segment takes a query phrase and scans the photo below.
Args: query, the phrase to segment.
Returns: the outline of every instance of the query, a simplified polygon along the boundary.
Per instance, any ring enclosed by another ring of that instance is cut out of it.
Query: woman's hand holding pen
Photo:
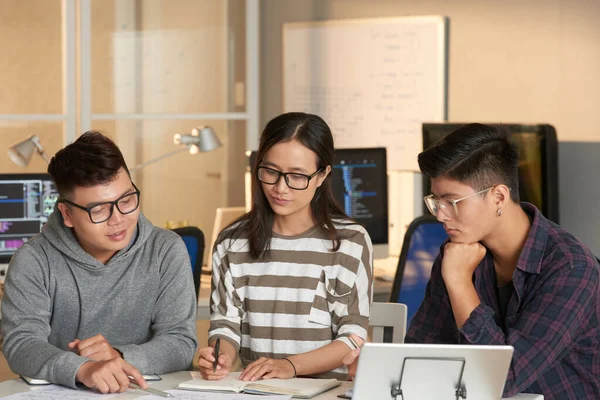
[[[198,363],[199,369],[204,379],[211,380],[219,380],[225,378],[231,369],[234,361],[227,351],[223,351],[225,347],[234,348],[225,341],[221,342],[222,347],[218,354],[218,359],[216,368],[214,368],[215,356],[215,349],[211,346],[202,348],[198,351],[199,355]]]
[[[360,347],[364,343],[363,339],[358,336],[352,333],[349,338],[353,343],[355,348],[343,357],[343,362],[348,368],[348,375],[353,378],[355,377],[360,351]]]

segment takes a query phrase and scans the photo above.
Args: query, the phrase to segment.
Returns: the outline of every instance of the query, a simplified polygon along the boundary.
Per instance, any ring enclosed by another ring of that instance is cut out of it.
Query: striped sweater
[[[211,318],[209,342],[219,337],[230,342],[238,350],[243,366],[261,357],[277,359],[318,349],[337,340],[344,342],[351,348],[347,336],[353,333],[366,339],[372,298],[372,246],[370,238],[364,228],[356,224],[345,224],[338,220],[334,222],[341,238],[339,251],[332,252],[332,243],[315,227],[297,236],[284,236],[273,233],[269,254],[258,262],[249,255],[247,238],[229,239],[226,231],[220,237],[220,241],[214,246],[212,291],[210,303]],[[318,376],[344,378],[347,372],[345,366]]]

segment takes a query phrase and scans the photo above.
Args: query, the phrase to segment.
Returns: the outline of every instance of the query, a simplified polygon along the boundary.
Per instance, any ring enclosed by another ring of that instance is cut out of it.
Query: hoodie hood
[[[66,257],[78,262],[82,267],[97,270],[103,268],[107,268],[113,264],[118,263],[125,259],[143,246],[150,236],[154,227],[148,219],[140,212],[137,225],[137,231],[134,235],[134,244],[129,243],[124,249],[118,251],[105,265],[83,250],[72,230],[64,224],[62,215],[57,206],[42,229],[41,236],[45,237],[51,245]]]

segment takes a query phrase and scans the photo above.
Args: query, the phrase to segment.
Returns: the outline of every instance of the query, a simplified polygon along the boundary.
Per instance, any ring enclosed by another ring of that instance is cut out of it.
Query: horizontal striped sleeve
[[[226,339],[239,351],[241,340],[241,322],[243,314],[243,309],[242,304],[236,292],[225,249],[228,243],[220,243],[215,246],[215,250],[213,254],[213,268],[210,303],[211,319],[208,338],[209,342],[218,337]]]
[[[372,301],[372,287],[373,283],[372,262],[372,245],[369,237],[363,227],[353,225],[341,230],[344,237],[340,250],[346,242],[350,242],[354,244],[353,249],[353,255],[358,260],[358,264],[355,274],[354,284],[351,289],[347,306],[339,316],[337,335],[337,340],[343,341],[351,348],[353,348],[346,337],[351,334],[355,334],[366,340]]]

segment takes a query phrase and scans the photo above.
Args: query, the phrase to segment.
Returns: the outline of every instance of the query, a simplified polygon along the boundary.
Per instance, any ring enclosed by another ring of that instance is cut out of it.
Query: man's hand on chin
[[[442,274],[445,284],[449,286],[466,284],[472,282],[473,272],[486,255],[486,248],[478,242],[474,243],[460,243],[448,242],[444,248],[444,253],[442,263]]]

